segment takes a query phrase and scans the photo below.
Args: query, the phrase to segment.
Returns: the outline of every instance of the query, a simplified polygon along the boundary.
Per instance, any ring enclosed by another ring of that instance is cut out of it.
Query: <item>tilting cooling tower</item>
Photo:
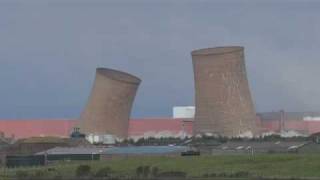
[[[132,75],[122,72],[110,69],[102,68],[97,68],[96,73],[95,81],[93,87],[90,97],[85,109],[81,115],[80,120],[80,131],[86,134],[113,135],[119,138],[126,138],[128,134],[129,119],[134,99],[139,85],[141,81],[140,79]]]
[[[212,134],[232,137],[245,136],[251,136],[256,133],[255,120],[255,112],[253,103],[251,98],[244,60],[244,47],[222,47],[203,49],[192,51],[191,56],[192,54],[195,83],[195,100],[196,106],[194,134]]]

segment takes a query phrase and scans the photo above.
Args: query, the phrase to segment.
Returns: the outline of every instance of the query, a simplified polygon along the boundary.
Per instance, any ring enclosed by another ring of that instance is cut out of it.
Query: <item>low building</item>
[[[263,142],[257,141],[231,141],[226,143],[225,143],[218,146],[212,149],[212,154],[216,155],[221,154],[243,154],[264,153],[287,153],[292,152],[296,149],[301,147],[309,143],[310,142],[302,141],[261,141]]]
[[[34,138],[21,139],[15,142],[15,143],[0,150],[1,153],[8,155],[15,155],[19,154],[24,155],[29,155],[38,152],[47,150],[56,147],[67,147],[88,146],[92,146],[91,144],[84,139],[61,138],[55,137],[32,137]]]
[[[101,144],[112,145],[116,143],[117,139],[117,137],[113,135],[109,134],[102,134],[104,135],[96,134],[90,134],[86,136],[86,138],[90,143],[95,144]]]
[[[181,152],[185,152],[189,148],[185,146],[130,146],[128,147],[110,147],[106,148],[94,147],[57,147],[49,149],[48,150],[39,152],[34,154],[35,156],[42,155],[47,156],[48,161],[65,160],[103,160],[122,157],[141,156],[180,156]]]
[[[193,106],[177,106],[173,107],[173,118],[188,118],[193,120],[195,115],[195,107]]]

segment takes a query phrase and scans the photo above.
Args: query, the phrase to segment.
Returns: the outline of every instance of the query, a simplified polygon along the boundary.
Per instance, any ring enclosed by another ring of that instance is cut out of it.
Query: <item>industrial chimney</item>
[[[244,60],[244,47],[231,46],[229,47],[220,47],[195,50],[191,53],[193,62],[195,85],[195,102],[196,106],[194,130],[195,135],[211,134],[232,137],[251,137],[255,135],[256,129],[255,119],[256,119],[254,106],[251,98]]]
[[[133,102],[139,85],[141,81],[140,79],[132,75],[122,72],[115,70],[104,68],[97,68],[95,80],[92,91],[87,104],[84,110],[81,114],[79,128],[80,126],[80,132],[87,134],[110,135],[114,136],[118,138],[127,138],[128,132],[129,120]]]

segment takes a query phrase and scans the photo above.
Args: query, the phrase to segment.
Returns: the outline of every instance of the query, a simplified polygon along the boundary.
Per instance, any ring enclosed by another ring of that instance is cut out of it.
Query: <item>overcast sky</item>
[[[133,1],[64,0],[42,0],[36,1],[0,0],[0,119],[9,118],[77,118],[84,107],[91,90],[96,67],[107,67],[129,72],[139,77],[143,80],[135,100],[132,117],[171,116],[172,107],[176,105],[194,105],[194,87],[192,66],[190,52],[194,49],[230,45],[239,45],[245,47],[246,64],[253,98],[257,111],[275,111],[282,109],[289,111],[320,111],[320,57],[320,4],[315,1],[283,1],[279,2],[255,1],[153,1]]]

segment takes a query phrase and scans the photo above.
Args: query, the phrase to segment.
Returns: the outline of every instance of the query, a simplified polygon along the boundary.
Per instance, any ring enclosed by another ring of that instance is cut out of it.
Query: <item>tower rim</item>
[[[232,53],[245,50],[243,46],[218,46],[220,47],[206,48],[193,50],[191,53],[192,56],[201,56],[216,55],[220,55],[225,54]]]
[[[103,75],[103,76],[113,80],[128,83],[135,84],[139,84],[141,83],[141,79],[135,76],[125,72],[113,69],[107,68],[98,67],[97,69],[96,67],[96,72],[99,74]]]

